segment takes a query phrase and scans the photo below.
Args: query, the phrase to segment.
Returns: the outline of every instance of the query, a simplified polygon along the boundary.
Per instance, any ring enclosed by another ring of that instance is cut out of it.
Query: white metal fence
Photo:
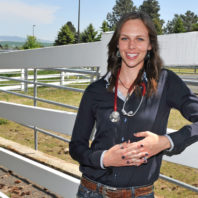
[[[107,49],[107,44],[113,33],[105,33],[100,42],[53,47],[38,49],[5,53],[0,54],[0,69],[35,69],[33,70],[44,68],[56,69],[72,67],[100,67],[100,74],[103,75],[106,71]],[[31,106],[0,101],[0,117],[30,126],[47,130],[51,130],[71,135],[72,130],[76,114],[70,112],[43,108],[35,106]],[[33,181],[64,197],[75,197],[75,193],[79,183],[79,180],[62,173],[58,172],[55,173],[47,168],[34,163],[33,161],[27,161],[26,159],[12,153],[1,148],[0,153],[1,164],[11,169],[17,173],[29,178]],[[169,41],[168,35],[166,35],[166,43],[162,35],[159,39],[162,57],[165,61],[169,55],[169,51],[166,49],[173,48],[171,53],[175,53],[175,59],[170,59],[166,66],[169,66],[177,64],[182,65],[183,55],[183,50],[180,54],[177,49],[178,46],[173,45],[172,40],[170,44]],[[196,168],[198,168],[198,161],[194,157],[190,159],[190,156],[197,156],[198,143],[196,143],[185,151],[179,157],[166,157],[166,161],[171,161]],[[188,65],[198,66],[198,61],[197,57],[194,52],[192,60],[188,59]],[[193,45],[197,51],[198,44],[198,35],[194,41],[197,45]],[[188,39],[187,33],[177,39]],[[184,51],[189,54],[193,50],[192,47]],[[39,85],[35,78],[32,84]],[[192,190],[198,191],[198,189],[192,187]],[[64,181],[65,181],[64,185],[60,184]],[[67,195],[69,191],[71,195]]]

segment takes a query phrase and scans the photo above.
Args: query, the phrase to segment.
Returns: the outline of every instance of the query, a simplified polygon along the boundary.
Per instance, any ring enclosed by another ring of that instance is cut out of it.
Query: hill
[[[8,41],[0,41],[0,44],[3,46],[8,45],[9,48],[17,48],[15,47],[19,48],[23,46],[25,42],[26,41],[22,42]],[[48,43],[40,42],[43,47],[46,47],[53,46],[53,43]]]
[[[5,41],[20,42],[25,42],[27,38],[15,36],[3,36],[5,35],[1,36],[0,34],[0,42]],[[53,41],[52,41],[41,39],[38,38],[38,40],[37,38],[38,42],[43,43],[53,43]]]

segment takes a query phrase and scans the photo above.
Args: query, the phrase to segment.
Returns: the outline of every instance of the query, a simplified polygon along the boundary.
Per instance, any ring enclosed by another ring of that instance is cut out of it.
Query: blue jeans
[[[77,198],[105,198],[102,194],[96,191],[93,191],[88,189],[82,185],[80,184],[77,194]],[[152,191],[152,193],[142,196],[141,196],[135,198],[154,198],[154,194]],[[131,197],[134,198],[134,196]]]

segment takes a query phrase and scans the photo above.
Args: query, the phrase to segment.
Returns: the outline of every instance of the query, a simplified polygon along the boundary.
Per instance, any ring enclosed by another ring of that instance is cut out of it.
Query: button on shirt
[[[158,179],[162,158],[164,151],[148,159],[148,163],[138,167],[134,166],[118,167],[109,167],[105,169],[101,169],[100,161],[102,153],[115,145],[129,140],[133,143],[142,139],[132,135],[137,132],[150,131],[159,135],[164,135],[166,132],[168,119],[171,108],[175,108],[179,110],[185,118],[194,123],[183,127],[181,129],[169,135],[173,142],[174,146],[173,150],[167,154],[171,155],[181,153],[187,146],[197,141],[198,141],[198,98],[194,95],[180,78],[173,72],[165,69],[161,71],[157,92],[149,98],[145,97],[138,111],[135,116],[131,117],[126,116],[121,113],[124,101],[119,96],[117,102],[118,107],[117,108],[120,113],[120,121],[114,123],[110,121],[109,117],[113,110],[114,102],[114,93],[108,91],[107,89],[108,83],[104,77],[88,86],[82,98],[74,127],[72,137],[70,144],[70,153],[73,159],[77,160],[80,164],[80,169],[83,174],[91,179],[106,185],[117,187],[128,187],[152,184]],[[130,97],[125,106],[125,111],[135,111],[140,103],[141,97],[137,97],[134,92]],[[90,146],[90,137],[95,124],[96,133]]]

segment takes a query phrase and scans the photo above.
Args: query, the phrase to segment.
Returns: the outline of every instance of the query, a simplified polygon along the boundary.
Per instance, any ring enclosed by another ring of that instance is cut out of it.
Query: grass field
[[[34,148],[34,143],[33,130],[27,128],[7,120],[0,119],[0,136],[14,141],[27,146]],[[174,163],[163,162],[161,170],[162,174],[175,178],[187,183],[198,187],[198,169],[192,169],[184,166],[178,165],[172,164]],[[39,150],[54,156],[70,162],[75,163],[71,158],[67,152],[65,152],[65,148],[68,147],[68,144],[64,142],[43,134],[39,133],[39,137],[38,146]],[[65,90],[59,90],[51,88],[38,88],[38,97],[59,102],[76,106],[78,106],[82,95],[82,93],[73,92]],[[177,186],[169,183],[162,180],[158,180],[155,185],[156,193],[162,197],[169,198],[198,198],[198,194]],[[184,125],[190,123],[182,117],[178,111],[172,109],[168,125],[169,128],[178,129]],[[17,103],[29,105],[33,105],[33,101],[13,95],[9,95],[5,93],[0,93],[0,100]],[[39,102],[38,101],[38,106],[63,110],[71,111],[69,109]],[[29,88],[28,94],[33,96],[33,90]],[[83,89],[87,86],[85,85],[81,86],[77,86]],[[70,138],[61,134],[57,134],[63,137]]]

